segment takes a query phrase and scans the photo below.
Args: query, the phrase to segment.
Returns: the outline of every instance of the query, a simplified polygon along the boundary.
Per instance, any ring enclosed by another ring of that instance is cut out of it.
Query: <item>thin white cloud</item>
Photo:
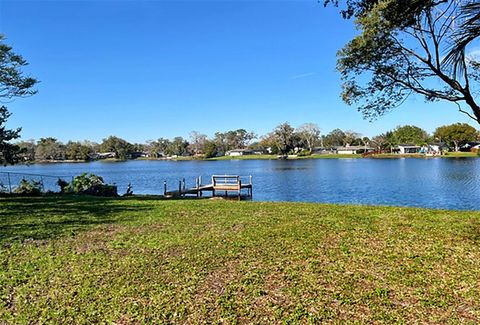
[[[466,54],[467,59],[474,60],[479,60],[480,58],[480,48],[476,47],[478,48],[473,48],[472,50],[467,53]]]
[[[292,76],[291,79],[296,80],[294,79],[299,79],[308,77],[318,74],[315,72],[308,72],[310,73],[305,73],[297,75]]]

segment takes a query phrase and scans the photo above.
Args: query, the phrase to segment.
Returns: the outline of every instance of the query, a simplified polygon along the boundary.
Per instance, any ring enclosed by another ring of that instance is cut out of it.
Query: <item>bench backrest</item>
[[[212,182],[213,186],[222,185],[238,185],[240,182],[240,176],[230,175],[213,175],[212,178]]]

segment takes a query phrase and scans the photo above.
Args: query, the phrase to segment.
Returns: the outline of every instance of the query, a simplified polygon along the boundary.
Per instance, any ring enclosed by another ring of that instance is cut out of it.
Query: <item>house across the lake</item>
[[[413,154],[420,153],[422,147],[411,144],[400,144],[393,150],[401,154]]]
[[[127,155],[127,159],[132,159],[143,158],[148,157],[148,153],[141,151],[134,151],[136,152],[132,152]]]
[[[322,147],[315,147],[311,149],[311,154],[331,154],[333,150]]]
[[[337,154],[361,154],[371,152],[375,151],[374,150],[374,148],[372,148],[364,146],[346,146],[344,147],[337,147],[336,150]]]
[[[421,153],[424,153],[428,155],[439,155],[448,150],[448,148],[445,144],[441,143],[437,143],[435,144],[431,144],[422,146],[420,150]]]
[[[480,142],[469,142],[464,145],[460,147],[460,151],[469,152],[474,151],[478,151],[480,148]]]
[[[239,156],[250,155],[254,154],[254,151],[247,149],[234,149],[226,152],[226,156]]]
[[[114,152],[104,152],[100,153],[96,153],[91,155],[90,158],[93,159],[103,159],[112,158],[116,158],[116,153]]]

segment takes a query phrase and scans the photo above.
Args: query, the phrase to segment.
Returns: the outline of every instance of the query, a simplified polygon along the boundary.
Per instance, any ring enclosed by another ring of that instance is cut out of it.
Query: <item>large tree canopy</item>
[[[456,123],[454,124],[441,126],[436,129],[434,133],[434,138],[441,142],[445,142],[449,147],[453,147],[457,152],[461,146],[469,142],[472,142],[477,140],[479,134],[477,130],[473,127],[465,123]]]
[[[20,97],[32,95],[36,92],[33,87],[37,81],[33,78],[27,76],[22,72],[22,67],[28,64],[21,56],[13,52],[11,47],[4,43],[4,36],[0,34],[0,103],[10,100],[15,97]],[[10,164],[15,162],[19,151],[19,147],[9,142],[19,137],[20,129],[8,130],[5,125],[8,118],[11,115],[8,111],[6,106],[0,104],[0,164]]]
[[[413,94],[419,94],[428,101],[445,100],[456,104],[458,110],[480,123],[480,107],[476,99],[480,80],[480,59],[472,51],[480,35],[480,5],[477,1],[459,0],[345,0],[342,15],[346,18],[354,18],[359,33],[339,51],[337,65],[343,80],[342,98],[347,104],[357,106],[367,119],[373,119],[398,106]],[[334,0],[326,0],[324,4],[342,5],[342,1]]]

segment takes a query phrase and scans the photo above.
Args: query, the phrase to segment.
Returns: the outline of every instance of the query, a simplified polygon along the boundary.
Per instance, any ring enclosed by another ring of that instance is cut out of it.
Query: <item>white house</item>
[[[397,151],[401,154],[412,154],[419,153],[421,149],[421,147],[419,146],[408,144],[401,144],[396,147]]]
[[[441,143],[437,143],[439,144],[433,144],[422,146],[421,150],[420,151],[421,153],[437,155],[442,154],[442,152],[447,150],[448,148],[447,146]]]
[[[460,147],[460,150],[463,151],[475,151],[479,149],[480,147],[480,143],[478,142],[470,142]]]
[[[255,153],[251,150],[245,149],[234,149],[226,152],[226,156],[236,156],[251,155]]]
[[[336,152],[337,150],[337,154],[360,154],[364,153],[373,152],[374,150],[373,148],[362,146],[347,146],[345,147],[337,147]]]
[[[96,153],[92,155],[91,156],[92,159],[101,159],[114,158],[116,157],[116,153],[114,152],[105,152],[101,153]]]

